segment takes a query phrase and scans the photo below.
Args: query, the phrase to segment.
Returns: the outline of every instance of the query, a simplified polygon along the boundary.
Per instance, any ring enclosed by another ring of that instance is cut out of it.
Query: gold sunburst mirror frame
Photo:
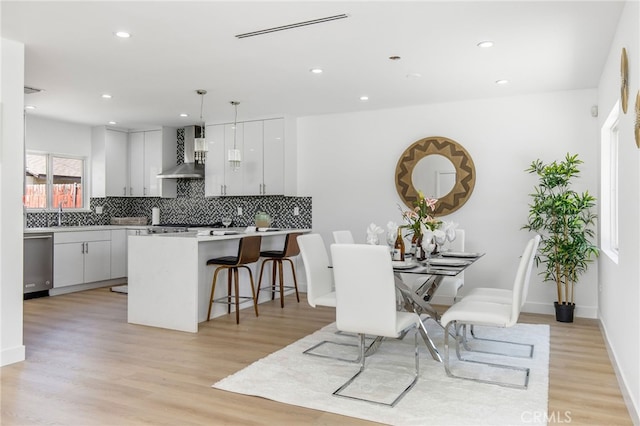
[[[471,157],[464,147],[455,141],[445,137],[432,136],[416,141],[405,150],[397,162],[395,177],[396,189],[403,202],[410,208],[414,208],[418,195],[418,191],[414,185],[412,177],[414,169],[421,160],[430,155],[441,155],[449,159],[455,168],[456,176],[456,181],[451,191],[439,199],[434,212],[435,216],[443,216],[454,212],[463,206],[468,200],[472,193],[475,186],[476,176],[475,166]]]
[[[621,99],[622,109],[625,114],[627,113],[628,107],[629,88],[628,85],[628,60],[627,55],[626,48],[622,48],[620,72],[621,72]]]
[[[637,147],[640,148],[640,89],[637,94],[635,104],[635,108],[636,116],[634,129],[635,135],[635,139]]]

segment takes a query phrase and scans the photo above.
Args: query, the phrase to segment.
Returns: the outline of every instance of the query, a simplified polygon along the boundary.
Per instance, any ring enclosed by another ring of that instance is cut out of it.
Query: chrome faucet
[[[62,209],[63,203],[62,200],[59,204],[58,208],[57,219],[57,226],[61,226],[62,222],[61,219],[62,213]]]

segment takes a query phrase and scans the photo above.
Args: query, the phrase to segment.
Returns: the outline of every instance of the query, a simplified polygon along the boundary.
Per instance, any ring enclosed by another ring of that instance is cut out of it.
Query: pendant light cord
[[[236,102],[234,102],[235,111],[234,120],[234,151],[236,148],[236,142],[237,124],[237,109],[238,103]]]

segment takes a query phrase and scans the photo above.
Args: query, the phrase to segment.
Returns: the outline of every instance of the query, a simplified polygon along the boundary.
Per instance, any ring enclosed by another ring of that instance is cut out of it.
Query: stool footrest
[[[267,287],[263,288],[260,288],[259,291],[280,291],[279,285],[277,284],[274,286]],[[296,287],[294,286],[282,286],[284,290],[285,289],[296,289]]]
[[[231,296],[232,301],[229,301],[229,297],[228,296],[224,296],[213,300],[213,303],[219,303],[233,305],[235,304],[234,300],[235,296]],[[246,300],[251,300],[254,298],[250,296],[239,296],[236,298]]]

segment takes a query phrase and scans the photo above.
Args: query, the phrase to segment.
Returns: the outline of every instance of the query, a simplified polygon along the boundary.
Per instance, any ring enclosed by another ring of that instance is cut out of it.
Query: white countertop
[[[232,229],[238,232],[237,233],[225,235],[203,235],[205,232],[214,230],[217,231],[222,231],[222,228],[202,228],[197,231],[193,230],[186,232],[170,233],[150,234],[138,236],[146,238],[150,237],[155,238],[178,238],[195,239],[199,242],[208,241],[216,241],[236,239],[252,235],[267,236],[275,236],[284,235],[295,232],[307,233],[313,231],[309,229],[280,228],[276,230],[264,231],[245,232],[243,228]]]
[[[225,228],[191,228],[190,232],[164,233],[140,235],[144,237],[175,238],[186,238],[197,239],[199,241],[211,241],[233,239],[241,238],[245,236],[252,235],[270,236],[283,235],[293,232],[302,232],[304,233],[311,232],[311,229],[296,229],[282,228],[275,230],[260,232],[245,232],[245,228],[231,228],[228,230],[234,230],[238,234],[224,235],[198,235],[208,231],[223,231]],[[62,226],[30,228],[25,228],[23,233],[64,232],[73,232],[96,231],[107,230],[130,229],[134,230],[139,229],[145,230],[152,227],[149,225],[93,225],[91,226]]]
[[[90,225],[86,226],[58,226],[50,227],[24,228],[24,233],[31,233],[54,232],[69,232],[92,231],[108,230],[129,229],[146,229],[150,227],[146,225]]]

